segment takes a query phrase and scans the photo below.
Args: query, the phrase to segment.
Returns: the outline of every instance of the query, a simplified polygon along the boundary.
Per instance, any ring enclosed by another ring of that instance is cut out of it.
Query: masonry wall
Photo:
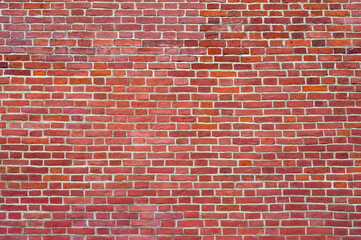
[[[59,239],[114,240],[118,239],[197,240],[201,239],[320,240],[352,240],[361,239],[361,33],[361,0],[239,0],[75,1],[31,1],[5,0],[0,2],[0,164],[0,239]]]

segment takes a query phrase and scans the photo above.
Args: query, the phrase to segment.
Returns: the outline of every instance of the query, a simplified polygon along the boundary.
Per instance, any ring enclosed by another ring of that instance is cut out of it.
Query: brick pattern
[[[119,240],[189,240],[232,239],[253,240],[361,240],[361,0],[239,0],[59,1],[5,0],[0,2],[0,193],[0,239]]]

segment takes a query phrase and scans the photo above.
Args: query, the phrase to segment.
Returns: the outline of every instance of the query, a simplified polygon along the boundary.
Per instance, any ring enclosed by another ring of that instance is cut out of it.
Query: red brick
[[[227,239],[334,240],[359,239],[360,213],[361,146],[360,57],[361,5],[355,1],[305,1],[287,0],[281,3],[268,0],[171,2],[170,1],[56,2],[1,2],[0,63],[0,166],[0,238],[13,239]]]

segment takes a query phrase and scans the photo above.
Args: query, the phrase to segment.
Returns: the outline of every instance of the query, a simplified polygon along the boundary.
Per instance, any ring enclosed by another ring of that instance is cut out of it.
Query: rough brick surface
[[[93,1],[89,0],[71,1],[5,0],[0,2],[0,193],[0,239],[149,240],[251,239],[268,240],[358,240],[361,236],[361,0],[219,0]]]

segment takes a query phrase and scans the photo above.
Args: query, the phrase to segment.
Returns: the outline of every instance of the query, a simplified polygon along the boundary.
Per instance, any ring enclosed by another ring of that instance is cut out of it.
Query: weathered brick
[[[0,76],[0,239],[194,239],[351,240],[361,238],[360,226],[361,132],[361,90],[360,83],[361,5],[355,0],[302,1],[288,0],[280,2],[265,0],[219,1],[208,0],[191,2],[161,1],[29,2],[5,1],[0,3]]]

